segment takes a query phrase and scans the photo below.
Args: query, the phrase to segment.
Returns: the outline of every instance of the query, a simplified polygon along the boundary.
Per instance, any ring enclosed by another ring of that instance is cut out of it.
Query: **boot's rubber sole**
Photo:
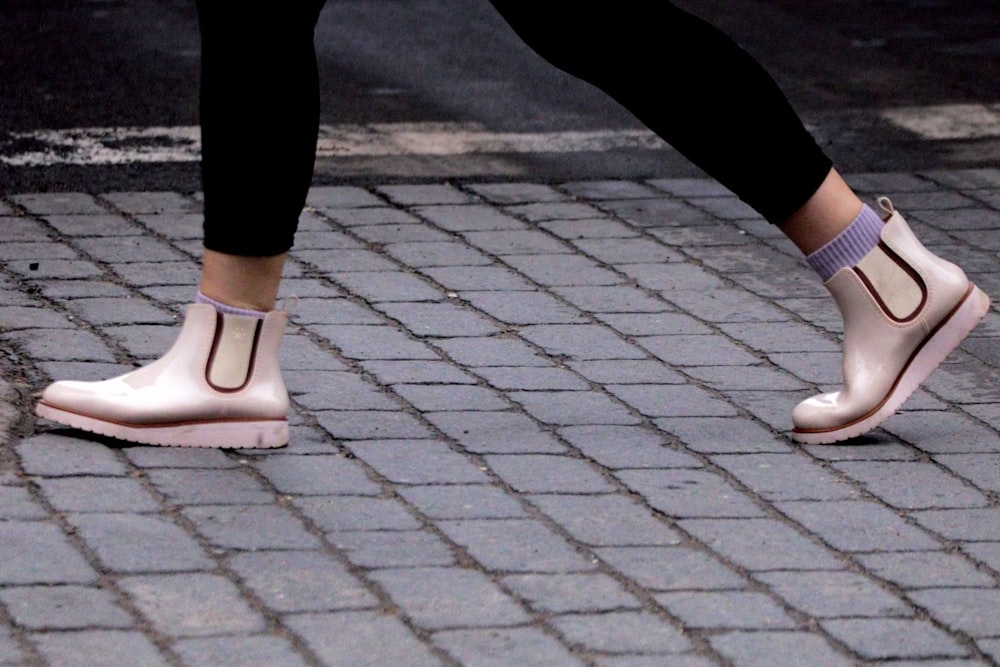
[[[990,298],[976,286],[970,284],[969,290],[954,311],[928,336],[903,368],[889,392],[878,405],[865,415],[847,424],[822,430],[792,430],[792,440],[806,444],[829,444],[857,437],[875,428],[898,410],[905,401],[965,338],[986,314],[990,305]]]
[[[117,439],[141,444],[165,446],[244,449],[281,447],[287,444],[289,439],[288,421],[284,420],[186,422],[170,424],[144,425],[127,424],[108,421],[68,411],[40,402],[36,406],[36,415],[64,425]]]

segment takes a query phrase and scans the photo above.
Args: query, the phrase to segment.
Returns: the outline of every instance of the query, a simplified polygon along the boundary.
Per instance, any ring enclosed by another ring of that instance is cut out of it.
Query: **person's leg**
[[[278,349],[288,314],[274,309],[285,259],[292,242],[311,179],[318,126],[318,83],[312,33],[324,0],[310,0],[265,12],[256,7],[233,9],[198,1],[203,47],[202,103],[203,179],[205,194],[205,243],[200,290],[188,311],[176,342],[163,357],[136,371],[101,382],[57,381],[45,390],[35,410],[39,415],[63,424],[126,440],[150,444],[207,447],[275,447],[288,443],[288,396],[278,368]]]
[[[679,151],[776,225],[797,245],[834,296],[845,318],[844,389],[803,402],[793,413],[794,439],[806,442],[835,442],[865,433],[885,420],[967,334],[988,308],[988,300],[957,268],[926,251],[886,199],[887,221],[861,202],[806,130],[774,81],[753,58],[713,26],[669,4],[624,0],[611,7],[574,5],[563,11],[538,11],[536,6],[516,0],[490,0],[527,44],[556,66],[601,88]]]

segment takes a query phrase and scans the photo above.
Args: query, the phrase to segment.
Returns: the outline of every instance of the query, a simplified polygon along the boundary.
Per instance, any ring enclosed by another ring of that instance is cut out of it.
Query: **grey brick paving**
[[[311,190],[283,290],[300,297],[281,354],[292,401],[292,441],[286,450],[234,452],[127,446],[31,420],[29,403],[50,376],[98,380],[159,356],[176,335],[176,323],[197,282],[202,217],[200,197],[170,192],[17,194],[0,199],[0,306],[6,447],[0,455],[0,665],[543,665],[719,667],[826,665],[960,667],[1000,664],[1000,507],[999,316],[995,311],[897,415],[868,437],[837,445],[797,447],[788,440],[789,412],[799,399],[841,381],[838,313],[821,286],[784,238],[711,180],[691,178],[563,183],[420,183],[318,187]],[[999,170],[848,175],[864,192],[890,192],[926,243],[963,266],[989,291],[1000,289],[995,273]]]

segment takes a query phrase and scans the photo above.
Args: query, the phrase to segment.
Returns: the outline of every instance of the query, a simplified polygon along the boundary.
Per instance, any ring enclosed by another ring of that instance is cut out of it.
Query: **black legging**
[[[801,207],[822,183],[832,165],[804,127],[773,80],[754,59],[713,26],[665,1],[619,0],[612,9],[595,10],[583,3],[557,3],[542,10],[528,0],[489,0],[526,43],[554,65],[604,90],[667,142],[771,221],[780,223]],[[318,131],[319,88],[312,34],[324,0],[296,0],[257,18],[248,6],[235,13],[225,6],[198,0],[203,45],[201,110],[205,201],[205,248],[225,253],[250,256],[272,256],[290,249],[311,179]]]

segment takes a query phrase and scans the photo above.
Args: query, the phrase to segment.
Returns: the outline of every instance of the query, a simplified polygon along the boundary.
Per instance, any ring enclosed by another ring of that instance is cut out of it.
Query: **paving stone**
[[[662,312],[660,313],[596,313],[595,318],[603,322],[620,333],[633,336],[674,335],[682,334],[697,335],[710,335],[715,332],[705,324],[688,314],[676,312]]]
[[[48,518],[48,512],[36,501],[31,497],[26,488],[19,486],[13,486],[1,485],[0,490],[0,515],[6,520],[35,520]]]
[[[509,256],[542,255],[564,254],[571,253],[572,249],[563,242],[537,229],[515,229],[511,230],[469,231],[462,234],[466,242],[473,246],[490,254],[502,257]]]
[[[529,414],[543,423],[560,426],[587,424],[639,424],[640,419],[605,395],[595,391],[543,391],[541,392],[510,392],[508,395],[511,400],[521,403]]]
[[[382,206],[374,206],[365,208],[349,208],[343,209],[323,207],[323,214],[334,221],[334,226],[352,227],[360,225],[385,224],[420,224],[420,220],[404,210]]]
[[[229,580],[214,574],[188,573],[123,577],[118,584],[132,599],[139,610],[153,625],[158,632],[174,637],[190,637],[259,632],[267,628],[264,618],[244,601],[239,591]]]
[[[0,664],[11,665],[22,665],[28,661],[21,647],[11,634],[8,629],[4,627],[0,627]]]
[[[449,241],[447,242],[398,243],[383,245],[383,251],[407,267],[418,268],[452,266],[483,266],[492,264],[491,257],[463,243]]]
[[[513,325],[565,324],[583,321],[583,316],[574,306],[566,304],[549,293],[534,291],[501,292],[495,291],[461,291],[460,296],[481,311],[502,322]],[[493,362],[485,365],[524,365],[504,357],[497,357]],[[504,363],[496,363],[501,358]]]
[[[227,637],[188,639],[176,642],[173,648],[189,667],[227,667],[233,665],[244,667],[269,667],[280,664],[284,667],[304,667],[308,664],[285,638],[270,636],[250,636],[248,637]]]
[[[632,384],[630,385],[608,385],[606,389],[644,415],[651,417],[734,416],[738,413],[730,404],[714,396],[705,390],[692,384],[674,385],[650,385]]]
[[[587,545],[600,546],[677,545],[683,541],[681,535],[651,511],[623,495],[544,495],[528,496],[529,500],[577,540]]]
[[[587,615],[573,614],[556,617],[551,622],[566,638],[568,642],[589,650],[620,653],[680,653],[693,647],[680,631],[670,626],[663,620],[647,612],[620,611],[597,615]]]
[[[413,340],[400,330],[387,326],[335,325],[337,326],[313,326],[312,330],[338,348],[346,358],[362,360],[411,359],[437,359],[437,355],[424,344]]]
[[[876,576],[888,580],[905,589],[913,589],[939,587],[990,587],[994,581],[992,577],[959,554],[939,551],[922,551],[907,553],[886,553],[859,555],[854,558]]]
[[[297,403],[310,410],[398,410],[399,404],[370,382],[361,377],[356,372],[304,371],[293,374],[293,378],[288,384],[288,390]]]
[[[515,338],[489,337],[491,338],[454,338],[437,341],[433,344],[441,349],[456,362],[464,366],[479,367],[506,366],[504,367],[551,366],[552,362],[546,359],[523,341]]]
[[[588,286],[617,285],[624,282],[623,278],[617,274],[604,268],[589,258],[571,254],[539,254],[535,255],[507,255],[502,258],[505,263],[539,284],[546,286]]]
[[[794,629],[798,624],[771,597],[758,592],[725,591],[727,592],[682,592],[662,593],[656,596],[656,600],[683,623],[685,628],[722,629]]]
[[[870,578],[853,572],[812,571],[808,572],[765,572],[756,574],[755,578],[765,583],[779,596],[808,616],[815,618],[861,617],[905,617],[913,615],[913,610],[900,598],[887,591]]]
[[[754,632],[738,631],[714,636],[709,639],[712,648],[742,667],[801,667],[801,665],[822,665],[826,667],[849,667],[855,664],[853,660],[839,653],[820,636],[801,631]]]
[[[146,636],[136,631],[114,630],[85,630],[87,631],[39,633],[32,636],[31,639],[50,667],[68,667],[128,665],[143,665],[143,667],[166,667],[170,664]]]
[[[376,271],[358,271],[346,273],[338,273],[332,276],[334,281],[348,292],[374,304],[429,302],[439,301],[445,296],[442,292],[418,277],[402,271],[384,269]],[[372,314],[355,307],[346,310],[358,324],[370,324],[379,322],[370,316]]]
[[[308,206],[323,209],[358,208],[363,207],[384,206],[383,200],[360,187],[348,186],[312,186],[309,191],[306,202]]]
[[[135,261],[150,262],[160,262],[183,261],[186,257],[166,243],[148,236],[129,236],[113,237],[105,236],[100,238],[80,238],[75,241],[75,245],[92,258],[98,261],[115,264],[127,263]]]
[[[297,325],[320,324],[346,324],[369,325],[380,324],[383,320],[376,313],[349,300],[340,298],[333,298],[329,295],[317,297],[304,297],[300,296],[294,307],[293,320]],[[370,275],[375,279],[380,276],[392,276],[397,274],[390,272],[374,272]],[[348,275],[360,275],[358,274],[344,274]]]
[[[499,292],[520,291],[531,291],[537,289],[533,284],[506,267],[500,266],[470,266],[468,267],[433,267],[422,269],[421,273],[429,277],[447,289],[458,292],[495,291]]]
[[[751,294],[745,290],[734,288],[713,288],[709,291],[699,290],[675,290],[664,296],[671,303],[697,316],[699,320],[715,323],[762,322],[786,322],[792,317],[789,313],[765,299]],[[670,270],[674,270],[675,265],[671,265]]]
[[[395,484],[468,483],[487,483],[491,480],[468,459],[452,449],[443,441],[427,439],[423,440],[395,440],[347,443],[347,447],[360,459],[372,467],[376,472]]]
[[[679,262],[685,260],[684,256],[675,250],[649,238],[579,238],[572,243],[584,253],[602,262],[613,265]],[[613,236],[635,236],[634,231],[626,227],[620,229],[631,233],[618,233]],[[611,227],[611,232],[605,232],[609,237],[618,227]]]
[[[102,270],[92,262],[79,259],[45,259],[38,261],[32,257],[28,259],[14,259],[5,262],[5,267],[27,280],[74,279],[99,278],[104,275]]]
[[[42,479],[38,481],[43,493],[55,511],[76,512],[158,512],[161,508],[159,502],[134,479],[118,477],[65,477],[53,479]]]
[[[856,500],[814,502],[810,501],[777,503],[779,509],[836,549],[846,551],[902,551],[939,548],[940,544],[924,531],[909,524],[895,512],[875,502]]]
[[[534,520],[505,519],[501,520],[478,520],[444,521],[438,523],[438,527],[451,539],[468,550],[472,557],[481,563],[486,570],[513,572],[570,572],[591,570],[594,566],[568,543],[542,523]]]
[[[228,457],[224,450],[203,448],[175,448],[155,446],[130,446],[122,451],[132,464],[145,469],[154,468],[201,469],[216,469],[235,468],[239,466],[239,462]],[[106,451],[107,447],[100,447]]]
[[[912,619],[839,619],[822,621],[821,626],[828,632],[867,659],[938,657],[953,657],[966,655],[969,651],[947,634],[924,620]]]
[[[76,326],[72,321],[71,317],[63,314],[36,307],[6,306],[0,310],[0,329],[12,330],[21,329],[32,329],[36,330],[53,329],[72,329]]]
[[[690,454],[671,447],[663,434],[643,426],[621,426],[589,425],[587,426],[568,426],[559,429],[557,433],[583,454],[605,467],[612,469],[641,468],[702,468],[701,462]]]
[[[379,612],[356,611],[321,614],[307,614],[287,616],[284,623],[303,639],[308,647],[323,664],[340,665],[404,665],[415,667],[440,667],[443,663],[396,618]]]
[[[915,509],[957,507],[982,507],[990,504],[987,497],[933,464],[917,462],[877,462],[868,461],[836,463],[835,467],[864,484],[868,491],[894,507],[904,510]]]
[[[875,442],[871,444],[864,444],[862,439],[858,443],[846,448],[842,444],[825,445],[815,445],[802,447],[809,454],[819,459],[829,461],[904,461],[917,459],[920,453],[914,448],[895,442]]]
[[[967,543],[962,546],[962,551],[967,554],[977,562],[984,564],[996,572],[1000,571],[1000,542],[988,542],[984,543]]]
[[[22,440],[15,447],[25,474],[46,477],[52,477],[76,475],[127,475],[126,468],[111,449],[98,443],[60,435],[53,433],[43,433]]]
[[[501,204],[507,204],[528,202],[565,201],[568,197],[546,184],[520,183],[499,183],[467,184],[467,189],[477,193],[492,203]]]
[[[718,475],[703,470],[685,469],[659,469],[655,470],[628,470],[615,472],[616,477],[641,496],[655,509],[670,517],[750,518],[763,516],[762,512],[753,502],[750,497],[740,491]]]
[[[409,530],[421,528],[420,524],[410,513],[403,504],[394,499],[384,498],[345,496],[298,497],[294,502],[299,509],[322,529],[329,532],[335,532],[357,530]]]
[[[229,564],[245,583],[267,607],[283,613],[294,612],[327,611],[373,607],[378,606],[378,600],[360,581],[346,571],[344,565],[317,551],[264,551],[251,553],[240,553],[230,559]]]
[[[46,193],[16,194],[9,197],[11,201],[22,207],[30,213],[41,215],[52,214],[75,214],[82,215],[107,213],[92,195],[76,192],[60,192],[58,193]]]
[[[115,356],[105,343],[99,337],[88,331],[76,329],[25,329],[7,334],[10,338],[18,343],[29,357],[36,360],[116,362]]]
[[[562,456],[526,454],[524,455],[491,455],[486,457],[486,463],[490,470],[518,492],[537,493],[606,493],[614,491],[614,486],[588,463],[581,459]]]
[[[165,351],[170,349],[178,334],[177,327],[172,325],[116,325],[104,327],[103,332],[115,339],[118,344],[129,354],[134,358],[141,361],[148,361],[158,358],[163,355]]]
[[[277,505],[204,505],[184,508],[183,513],[209,542],[219,547],[240,550],[289,549],[302,549],[315,548],[319,542],[315,536],[307,532],[298,520],[285,508]]]
[[[104,568],[114,572],[139,573],[160,572],[201,571],[214,569],[216,565],[205,553],[195,540],[174,523],[159,516],[128,514],[77,514],[68,517],[87,546],[94,551]]]
[[[471,203],[473,200],[471,196],[448,184],[420,184],[418,185],[382,185],[375,188],[378,193],[385,196],[395,203],[406,206],[434,204],[452,204]]]
[[[370,361],[362,362],[362,367],[369,373],[375,376],[381,384],[387,385],[402,384],[475,384],[477,380],[466,372],[444,361],[424,360],[393,360],[388,361]]]
[[[594,549],[599,558],[643,588],[653,591],[739,590],[747,588],[749,583],[733,570],[703,550],[680,546],[644,546],[640,547],[611,547]]]
[[[130,213],[158,213],[180,211],[193,211],[200,210],[201,206],[193,200],[178,193],[166,191],[154,192],[114,192],[101,194],[101,198],[109,202],[120,210]]]
[[[593,219],[601,216],[600,210],[587,204],[572,202],[540,202],[514,206],[509,206],[506,210],[513,214],[524,218],[532,222],[540,222],[550,220],[564,220]]]
[[[645,336],[637,338],[637,343],[659,359],[674,367],[699,366],[751,366],[761,362],[760,358],[748,352],[737,345],[717,335],[693,335],[676,334],[663,336]]]
[[[529,618],[513,599],[482,574],[472,570],[449,568],[425,568],[421,569],[383,570],[372,573],[372,577],[417,625],[433,630],[455,627],[501,627],[525,623]]]
[[[391,531],[354,531],[333,533],[328,538],[354,565],[365,568],[399,568],[451,566],[455,564],[456,559],[450,546],[438,536],[426,530],[393,530]]]
[[[523,518],[527,516],[524,509],[516,499],[499,487],[482,485],[461,485],[444,484],[426,486],[404,487],[397,490],[400,495],[423,514],[432,519],[486,519]]]
[[[689,380],[659,360],[647,359],[637,360],[613,360],[569,361],[568,365],[581,375],[594,382],[601,384],[613,385],[636,384],[684,384]]]
[[[399,269],[398,265],[389,258],[380,254],[364,248],[341,248],[337,249],[308,250],[302,249],[295,251],[294,256],[298,261],[308,263],[318,271],[335,282],[339,282],[339,278],[342,274],[356,272],[395,271]]]
[[[996,492],[1000,492],[1000,453],[991,453],[989,454],[940,454],[933,457],[934,461],[944,466],[960,477],[970,482],[980,489]]]
[[[429,220],[439,227],[451,232],[492,231],[497,231],[505,229],[525,229],[524,223],[489,206],[471,205],[473,206],[423,206],[415,210],[423,217]]]
[[[1000,637],[1000,620],[995,612],[1000,601],[1000,591],[994,586],[989,588],[966,589],[954,588],[932,588],[908,593],[914,602],[926,610],[936,619],[955,631],[963,632],[973,637]]]
[[[600,667],[662,667],[664,660],[664,655],[624,655],[598,658],[594,663]],[[710,667],[717,663],[707,657],[688,654],[684,655],[674,654],[669,657],[669,667]]]
[[[477,374],[483,377],[492,386],[502,390],[585,390],[591,387],[588,383],[575,374],[565,369],[558,368],[516,367],[491,367],[477,369]]]
[[[563,356],[576,360],[611,359],[640,359],[646,356],[643,352],[621,338],[611,330],[603,326],[591,325],[550,325],[546,326],[530,326],[522,329],[519,335],[543,348],[551,355]]]
[[[543,613],[592,612],[603,612],[628,609],[636,609],[642,606],[638,599],[626,591],[620,583],[605,574],[594,573],[592,574],[532,574],[507,576],[502,581],[503,585],[510,589],[536,611]]]
[[[1000,533],[1000,513],[996,508],[969,509],[933,510],[912,513],[913,518],[925,528],[941,535],[947,539],[963,541],[995,541]]]
[[[380,305],[379,309],[390,317],[401,322],[413,334],[417,336],[444,337],[458,337],[491,335],[502,331],[499,327],[486,318],[454,303],[396,303]]]
[[[706,293],[713,295],[726,287],[725,283],[718,277],[703,268],[691,263],[674,262],[667,264],[655,263],[627,264],[619,265],[619,270],[643,288],[658,291],[668,302],[689,310],[681,302],[674,298],[676,294],[687,291],[695,293],[703,300]]]
[[[561,238],[569,240],[576,239],[623,239],[640,236],[636,230],[622,223],[609,218],[598,218],[590,220],[585,219],[569,220],[552,220],[539,223],[539,227]]]
[[[57,527],[48,523],[28,521],[0,521],[0,562],[5,563],[0,575],[2,585],[91,583],[98,576],[77,550],[76,551]]]
[[[679,526],[703,542],[714,552],[751,571],[787,570],[834,570],[844,568],[834,553],[801,535],[785,524],[769,518],[759,519],[688,519],[679,521]]]
[[[34,630],[45,629],[118,628],[128,628],[134,624],[131,616],[118,606],[111,594],[107,590],[78,586],[45,586],[41,587],[15,587],[0,590],[0,600],[6,607],[14,622],[22,627]]]
[[[827,500],[856,498],[859,494],[849,481],[831,472],[820,465],[801,455],[764,453],[741,455],[718,455],[711,457],[712,462],[727,471],[754,493],[770,501],[795,500]]]
[[[425,438],[432,437],[431,431],[420,421],[410,414],[399,411],[366,411],[324,411],[313,413],[316,420],[333,438],[341,440],[365,440],[380,439]]]
[[[273,455],[257,463],[255,467],[282,493],[294,495],[327,495],[331,494],[376,495],[381,492],[381,488],[367,476],[364,470],[357,462],[338,455],[299,456]]]
[[[974,420],[957,413],[930,411],[913,411],[896,415],[882,426],[886,431],[900,439],[913,445],[926,452],[937,454],[947,454],[993,452],[1000,450],[1000,437],[997,433]],[[928,388],[941,395],[939,388],[928,384]]]
[[[169,501],[185,505],[238,504],[261,504],[274,502],[274,495],[263,487],[258,480],[243,470],[223,469],[210,469],[206,470],[165,468],[149,470],[145,473],[152,483]]]
[[[498,665],[509,664],[521,667],[580,667],[586,663],[575,657],[557,641],[536,628],[511,628],[506,629],[456,630],[443,631],[433,634],[433,641],[443,648],[463,665]]]
[[[485,411],[509,409],[510,405],[505,401],[500,393],[490,388],[477,386],[423,385],[394,385],[393,390],[419,411],[424,412],[451,410]]]

